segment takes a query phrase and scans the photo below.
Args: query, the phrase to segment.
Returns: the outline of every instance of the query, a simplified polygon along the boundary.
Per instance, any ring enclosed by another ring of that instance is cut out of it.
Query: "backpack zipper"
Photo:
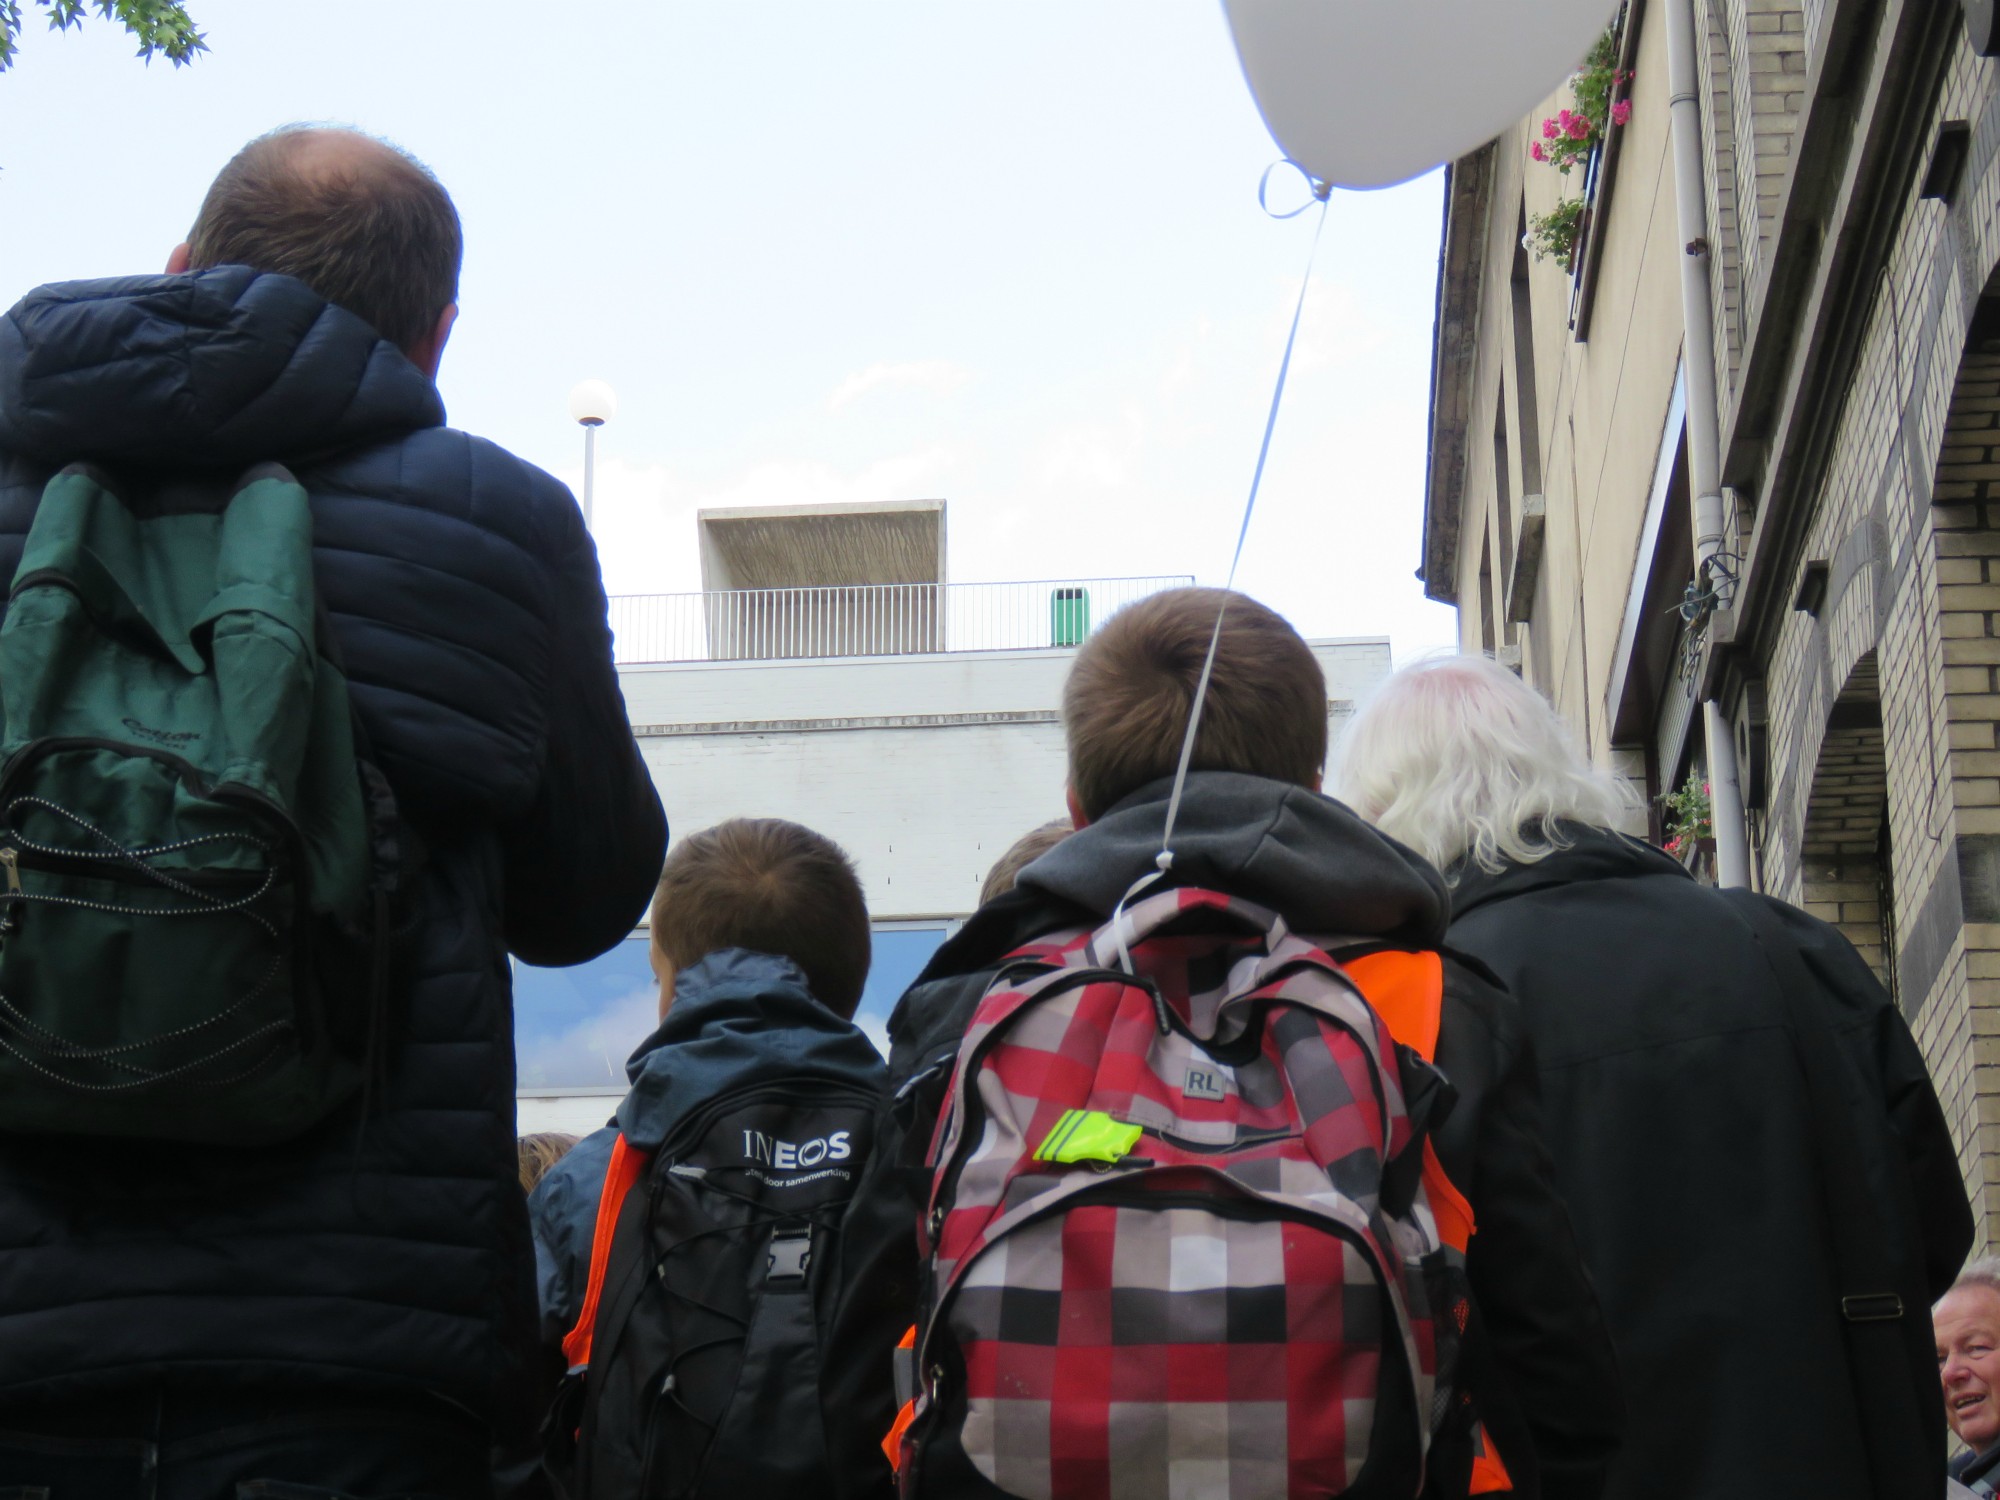
[[[1221,1144],[1195,1141],[1158,1128],[1141,1125],[1144,1133],[1180,1151],[1198,1155],[1220,1155],[1261,1145],[1292,1139],[1303,1139],[1303,1132],[1281,1129],[1242,1132],[1233,1141]]]
[[[0,845],[0,870],[5,872],[7,896],[29,899],[21,885],[20,871],[108,880],[118,883],[170,889],[169,881],[191,886],[224,888],[261,883],[274,883],[281,877],[277,860],[261,870],[191,870],[136,868],[143,861],[134,856],[112,855],[49,854],[12,845]]]

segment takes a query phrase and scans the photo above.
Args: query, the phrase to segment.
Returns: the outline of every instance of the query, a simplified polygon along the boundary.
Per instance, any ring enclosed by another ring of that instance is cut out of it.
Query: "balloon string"
[[[1173,861],[1171,844],[1226,615],[1227,605],[1258,498],[1293,355],[1318,244],[1327,217],[1330,195],[1325,185],[1313,183],[1313,190],[1321,205],[1281,361],[1253,475],[1224,587],[1224,598],[1216,618],[1190,710],[1163,829],[1162,845],[1153,869],[1140,877],[1120,899],[1112,915],[1122,963],[1128,972],[1133,972],[1124,932],[1124,913],[1128,903],[1171,870]],[[1264,183],[1260,183],[1259,198],[1263,203]],[[1275,167],[1265,172],[1265,184]]]

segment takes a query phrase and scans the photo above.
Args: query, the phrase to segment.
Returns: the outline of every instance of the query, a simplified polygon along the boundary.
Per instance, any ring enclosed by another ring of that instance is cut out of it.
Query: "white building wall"
[[[1065,756],[1058,704],[1074,651],[1037,650],[827,660],[646,665],[620,669],[628,713],[677,836],[738,816],[780,816],[814,828],[840,843],[856,860],[876,919],[959,916],[972,910],[987,869],[1023,832],[1064,812]],[[1338,719],[1391,668],[1386,638],[1313,642],[1328,680],[1330,717]]]

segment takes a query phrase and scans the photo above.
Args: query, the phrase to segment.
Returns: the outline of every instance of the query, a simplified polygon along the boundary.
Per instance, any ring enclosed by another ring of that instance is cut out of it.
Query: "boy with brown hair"
[[[908,1104],[899,1155],[905,1189],[929,1190],[922,1154],[969,1021],[1007,954],[1050,935],[1100,927],[1125,903],[1174,886],[1218,892],[1275,912],[1291,930],[1334,952],[1437,951],[1443,940],[1450,903],[1437,871],[1318,791],[1327,749],[1327,697],[1317,658],[1290,624],[1253,599],[1213,589],[1180,589],[1152,596],[1117,613],[1079,651],[1063,695],[1073,834],[1021,872],[1013,889],[984,906],[937,955],[890,1019],[892,1085]],[[1595,1496],[1621,1420],[1611,1350],[1538,1134],[1536,1094],[1522,1030],[1505,996],[1446,954],[1434,1054],[1458,1101],[1431,1138],[1445,1173],[1469,1201],[1478,1234],[1470,1239],[1465,1269],[1488,1335],[1491,1369],[1464,1374],[1515,1495]],[[1215,657],[1171,836],[1171,866],[1159,869],[1182,748],[1212,639]],[[885,1222],[886,1176],[864,1187],[871,1217]],[[1430,1496],[1452,1482],[1434,1471]]]
[[[546,1343],[561,1347],[575,1393],[552,1430],[579,1441],[553,1458],[572,1500],[647,1492],[729,1495],[732,1479],[826,1495],[871,1494],[887,1483],[887,1465],[866,1433],[888,1421],[890,1329],[870,1343],[871,1318],[859,1316],[861,1350],[825,1348],[835,1318],[854,1320],[851,1282],[842,1272],[840,1217],[869,1150],[886,1071],[874,1045],[852,1021],[870,969],[870,924],[860,883],[845,853],[821,835],[788,821],[735,819],[680,841],[667,856],[650,915],[651,961],[659,987],[660,1024],[627,1062],[632,1086],[610,1126],[587,1138],[550,1171],[531,1199]],[[781,1385],[751,1385],[771,1369],[787,1372]],[[672,1375],[673,1401],[659,1400],[660,1381]]]

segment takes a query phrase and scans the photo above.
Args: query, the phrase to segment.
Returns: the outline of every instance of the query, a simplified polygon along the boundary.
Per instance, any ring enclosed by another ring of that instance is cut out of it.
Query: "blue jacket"
[[[614,1142],[620,1133],[643,1152],[657,1150],[687,1114],[727,1091],[767,1081],[809,1075],[881,1092],[888,1078],[885,1064],[866,1034],[812,997],[801,972],[788,958],[724,948],[677,974],[674,1003],[658,1029],[632,1054],[626,1069],[633,1086],[616,1113],[617,1125],[593,1133],[550,1169],[530,1199],[545,1346],[558,1345],[580,1313],[599,1201]]]
[[[623,715],[595,552],[571,495],[554,479],[490,443],[448,428],[435,386],[365,323],[285,277],[230,266],[192,275],[71,283],[36,290],[0,321],[0,580],[12,577],[46,477],[76,459],[132,476],[229,475],[265,459],[289,464],[312,496],[318,584],[372,749],[428,852],[405,918],[415,925],[386,1092],[363,1123],[353,1108],[285,1147],[237,1152],[46,1140],[0,1139],[0,1398],[75,1396],[155,1378],[427,1391],[494,1421],[517,1422],[533,1340],[532,1248],[516,1168],[509,950],[536,964],[581,963],[625,937],[649,898],[664,850],[664,817]]]

